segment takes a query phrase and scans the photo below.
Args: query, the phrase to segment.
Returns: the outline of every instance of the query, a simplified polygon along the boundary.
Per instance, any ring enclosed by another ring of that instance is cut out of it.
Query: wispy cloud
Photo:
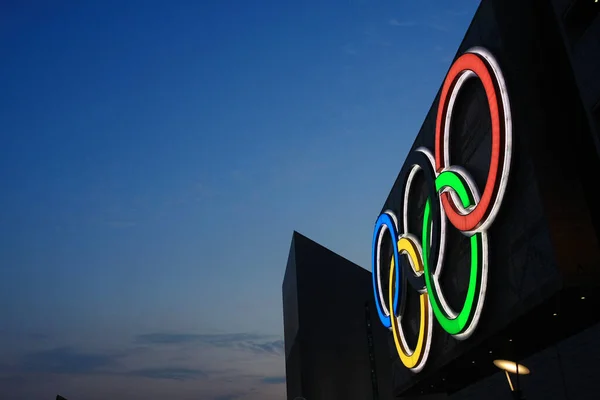
[[[201,342],[216,345],[227,345],[238,342],[264,339],[265,335],[246,333],[216,334],[198,334],[176,333],[151,333],[136,336],[136,342],[143,344],[176,344],[196,342]]]
[[[469,15],[473,13],[473,10],[469,8],[470,9],[456,10],[447,10],[446,12],[448,15],[456,17],[465,16]]]
[[[443,18],[437,16],[433,16],[427,20],[416,22],[418,21],[403,21],[396,19],[390,19],[387,24],[394,27],[415,27],[415,26],[428,28],[439,31],[443,32],[447,32],[451,30],[451,26],[454,21],[453,19]],[[465,15],[462,13],[451,13],[451,15],[456,16]]]
[[[345,54],[353,56],[358,55],[358,52],[355,47],[352,43],[348,43],[342,47],[342,50]]]
[[[399,27],[411,27],[417,25],[416,22],[412,21],[400,21],[396,19],[392,19],[388,21],[389,25]]]
[[[200,378],[204,378],[208,377],[208,373],[199,369],[186,368],[172,367],[167,367],[163,368],[151,368],[136,370],[129,372],[128,375],[153,379],[160,379],[182,381],[192,380]]]
[[[241,347],[256,353],[276,354],[282,354],[284,348],[284,344],[283,340],[274,340],[276,341],[262,342],[264,343],[245,342],[241,343]]]
[[[208,201],[209,199],[213,199],[219,196],[220,194],[216,187],[210,185],[202,182],[196,181],[189,183],[168,195],[163,203],[170,214],[172,211],[172,207],[190,206],[191,205]],[[161,213],[161,217],[165,214]]]
[[[285,376],[274,376],[270,377],[265,377],[262,379],[261,380],[262,383],[269,384],[281,384],[286,382],[286,380]]]
[[[107,354],[80,352],[74,349],[67,347],[60,347],[48,350],[33,352],[25,355],[22,360],[20,367],[23,371],[28,372],[55,373],[60,374],[89,374],[109,371],[118,365],[118,359],[123,355],[115,354]]]
[[[122,221],[116,220],[118,221],[107,221],[106,224],[108,226],[115,229],[125,229],[134,227],[137,225],[136,222],[132,221]]]
[[[181,333],[150,333],[135,337],[136,343],[119,351],[94,351],[63,347],[26,353],[12,363],[0,366],[0,387],[6,387],[24,395],[31,388],[36,389],[42,382],[53,390],[75,388],[68,386],[73,382],[86,386],[92,392],[99,390],[98,385],[110,387],[134,384],[142,388],[140,394],[150,392],[155,394],[175,386],[182,388],[195,388],[203,399],[228,399],[249,398],[274,399],[281,390],[281,385],[286,382],[282,372],[283,341],[279,336],[249,333],[209,334]],[[39,392],[46,389],[40,387]]]
[[[381,47],[388,47],[394,44],[384,36],[382,36],[377,30],[369,29],[364,31],[365,38],[364,43],[365,45]]]
[[[425,24],[427,25],[426,26],[435,30],[441,31],[444,32],[448,32],[449,30],[449,28],[445,25],[435,22],[429,22]]]
[[[16,338],[25,339],[36,341],[41,341],[46,340],[51,338],[50,334],[38,332],[25,332],[17,330],[0,329],[0,339],[12,339]]]
[[[194,379],[208,376],[209,371],[202,369],[174,366],[126,370],[120,362],[129,355],[134,353],[140,349],[119,353],[104,353],[82,352],[66,346],[52,349],[25,354],[17,368],[18,371],[30,373],[72,374],[85,375],[97,374],[134,376],[155,379],[186,380]]]
[[[173,345],[195,343],[218,347],[235,348],[244,350],[260,354],[271,354],[278,355],[282,354],[283,348],[283,340],[277,339],[270,335],[266,335],[250,333],[210,334],[164,333],[151,333],[139,335],[135,338],[136,343],[148,345]]]
[[[180,334],[158,333],[152,333],[150,334],[144,334],[136,336],[135,341],[136,343],[145,344],[181,344],[194,342],[199,340],[204,335],[190,334]]]
[[[82,352],[68,347],[60,347],[55,349],[33,352],[25,355],[17,367],[17,372],[29,373],[67,374],[88,375],[104,375],[142,377],[142,378],[185,381],[208,377],[212,373],[216,374],[220,371],[211,371],[204,369],[176,366],[150,367],[138,369],[128,370],[119,362],[131,352],[119,354]]]
[[[454,57],[455,56],[449,55],[448,55],[441,58],[440,61],[441,62],[445,64],[451,63],[453,61]]]
[[[242,170],[238,169],[233,169],[235,170],[230,171],[230,176],[231,180],[238,184],[248,184],[252,183],[252,181],[251,172],[247,169]]]
[[[241,395],[237,394],[227,394],[225,395],[220,395],[213,398],[213,400],[233,400],[237,399],[241,397]]]

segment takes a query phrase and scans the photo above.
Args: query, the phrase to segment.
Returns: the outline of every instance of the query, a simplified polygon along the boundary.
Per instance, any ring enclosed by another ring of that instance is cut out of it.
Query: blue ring
[[[398,250],[397,245],[397,230],[393,220],[388,213],[382,213],[378,218],[375,225],[372,248],[372,275],[376,306],[379,317],[383,325],[389,329],[391,326],[391,322],[390,315],[386,316],[383,312],[382,306],[380,302],[378,286],[382,283],[377,281],[377,242],[380,231],[384,225],[387,227],[392,239],[392,244],[394,255],[394,260],[396,268],[395,279],[395,287],[393,303],[392,314],[397,315],[398,302],[400,293],[400,277],[402,269],[400,267]]]

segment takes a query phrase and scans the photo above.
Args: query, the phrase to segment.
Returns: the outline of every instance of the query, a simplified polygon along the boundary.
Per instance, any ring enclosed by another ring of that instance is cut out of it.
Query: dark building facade
[[[293,400],[300,396],[310,400],[388,400],[392,398],[391,374],[391,363],[387,340],[387,331],[379,324],[373,301],[371,273],[294,231],[283,283],[283,298],[287,400]]]
[[[505,375],[493,365],[493,359],[507,359],[530,365],[531,374],[520,379],[526,399],[595,399],[599,397],[594,378],[600,374],[600,240],[600,202],[597,187],[600,179],[600,3],[590,0],[483,0],[479,7],[397,179],[381,211],[374,234],[374,272],[379,278],[374,288],[379,324],[388,326],[393,362],[394,397],[452,397],[456,399],[494,399],[511,398]]]

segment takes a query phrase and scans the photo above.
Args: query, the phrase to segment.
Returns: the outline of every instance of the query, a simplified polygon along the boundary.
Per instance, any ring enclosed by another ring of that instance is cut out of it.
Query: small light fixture
[[[559,314],[555,313],[554,312],[553,316],[557,316]]]
[[[509,338],[509,342],[512,342],[514,340],[510,339]]]
[[[513,361],[503,360],[499,359],[493,361],[494,365],[500,369],[504,370],[506,376],[511,390],[513,392],[515,392],[515,389],[510,378],[509,372],[514,374],[521,375],[526,375],[530,374],[530,370],[526,367]],[[519,388],[516,389],[519,390]]]
[[[585,300],[585,296],[581,296],[581,300]]]
[[[492,354],[492,350],[491,351],[490,349],[489,354]]]
[[[515,374],[522,375],[526,375],[530,374],[530,370],[525,366],[512,361],[498,359],[493,361],[494,365],[503,370]]]

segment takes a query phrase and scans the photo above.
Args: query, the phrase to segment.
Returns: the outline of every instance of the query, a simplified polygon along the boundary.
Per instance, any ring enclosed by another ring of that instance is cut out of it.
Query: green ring
[[[429,266],[428,254],[430,245],[430,235],[429,231],[432,220],[430,209],[430,200],[428,197],[424,211],[422,237],[422,249],[425,281],[434,315],[444,330],[453,336],[462,333],[466,330],[473,319],[476,301],[480,295],[481,269],[481,263],[482,233],[476,233],[470,237],[471,245],[471,262],[469,284],[465,301],[456,318],[451,318],[440,306],[439,296],[433,284],[433,278]],[[468,187],[460,176],[452,171],[444,171],[435,180],[436,189],[439,193],[445,188],[450,188],[458,194],[464,208],[474,205],[473,196]]]

